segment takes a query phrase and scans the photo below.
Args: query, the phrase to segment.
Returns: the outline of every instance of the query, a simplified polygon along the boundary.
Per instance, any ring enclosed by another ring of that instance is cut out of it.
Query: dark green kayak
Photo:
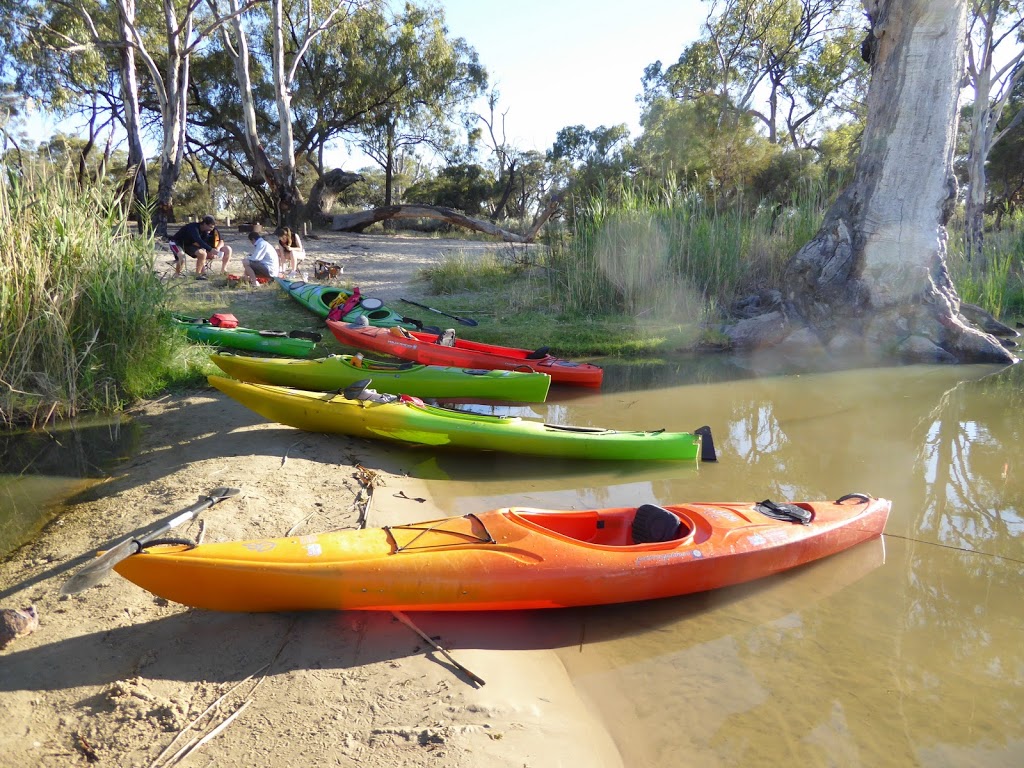
[[[172,314],[172,320],[175,327],[182,329],[190,340],[227,348],[276,354],[294,357],[304,357],[309,355],[321,337],[317,333],[306,331],[291,331],[287,332],[251,329],[242,327],[225,328],[214,325],[207,319],[194,318],[178,314]]]
[[[332,305],[336,302],[343,304],[352,296],[352,291],[333,286],[276,278],[276,282],[297,301],[308,309],[322,317],[327,317]],[[406,317],[386,306],[379,299],[364,297],[342,318],[346,323],[358,322],[360,317],[365,317],[370,325],[381,327],[401,326],[410,329],[420,329],[424,327],[420,321]]]

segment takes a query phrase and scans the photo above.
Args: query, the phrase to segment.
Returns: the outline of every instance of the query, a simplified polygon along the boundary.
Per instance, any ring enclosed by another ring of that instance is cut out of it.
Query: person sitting
[[[215,225],[208,238],[213,243],[215,250],[214,254],[210,254],[210,260],[219,253],[221,257],[221,268],[220,273],[225,274],[228,264],[233,252],[232,247],[225,242],[221,236],[217,227]]]
[[[297,272],[297,262],[305,256],[303,246],[299,236],[288,227],[280,229],[277,250],[281,265],[288,264],[288,273],[291,274]]]
[[[246,277],[253,286],[258,285],[257,277],[274,278],[278,276],[279,270],[278,253],[271,245],[264,240],[260,232],[256,231],[251,231],[248,236],[249,241],[253,244],[253,249],[247,258],[243,259],[242,264]]]
[[[204,273],[208,257],[212,258],[217,249],[210,238],[210,233],[216,229],[215,219],[211,216],[205,216],[202,221],[188,223],[171,236],[170,240],[189,256],[197,260],[196,269],[196,279],[207,279]],[[180,259],[176,259],[175,270],[175,276],[181,276],[184,261]]]

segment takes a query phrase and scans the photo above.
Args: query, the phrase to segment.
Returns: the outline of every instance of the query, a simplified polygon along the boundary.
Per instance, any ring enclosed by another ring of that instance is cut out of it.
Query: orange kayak
[[[445,345],[441,336],[432,333],[407,330],[403,328],[381,328],[327,320],[327,325],[340,343],[357,348],[383,353],[422,364],[487,369],[533,371],[549,374],[553,383],[595,387],[600,387],[604,370],[597,365],[568,361],[552,356],[543,348],[534,351],[488,344],[453,338],[451,345]]]
[[[114,566],[121,575],[160,597],[198,608],[231,611],[280,611],[338,609],[387,610],[482,610],[552,608],[647,600],[713,589],[775,574],[839,552],[882,533],[892,502],[852,493],[836,501],[790,503],[698,503],[664,507],[647,504],[637,507],[566,511],[514,508],[385,528],[337,531],[315,535],[188,546],[179,544],[151,545]]]

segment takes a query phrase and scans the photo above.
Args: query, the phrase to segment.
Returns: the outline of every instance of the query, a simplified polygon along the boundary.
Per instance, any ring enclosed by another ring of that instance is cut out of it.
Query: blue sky
[[[506,112],[505,125],[508,141],[522,150],[544,151],[552,146],[559,128],[580,123],[589,129],[626,123],[634,136],[638,133],[640,110],[634,98],[642,91],[641,80],[645,67],[659,59],[666,65],[676,62],[685,45],[697,38],[709,6],[699,0],[636,0],[626,3],[603,0],[523,0],[499,5],[473,0],[437,0],[444,9],[450,35],[464,38],[476,49],[482,65],[488,70],[490,82],[502,94],[498,112]],[[362,164],[354,158],[345,164],[350,170]]]
[[[639,124],[639,108],[634,98],[641,92],[641,77],[646,66],[660,59],[665,65],[676,62],[685,45],[697,37],[708,6],[697,0],[634,0],[626,3],[595,0],[522,0],[483,11],[488,5],[476,0],[446,0],[442,2],[451,35],[465,38],[476,50],[508,112],[506,123],[510,137],[524,149],[549,149],[559,128],[580,123],[591,129],[626,122],[635,135]]]

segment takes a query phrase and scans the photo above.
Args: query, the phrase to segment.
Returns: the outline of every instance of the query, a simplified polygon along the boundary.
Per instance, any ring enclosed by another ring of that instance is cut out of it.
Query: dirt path
[[[235,715],[221,733],[199,747],[182,765],[251,766],[531,766],[620,766],[615,746],[578,697],[555,654],[531,633],[529,615],[412,615],[413,620],[487,683],[476,687],[389,613],[231,614],[190,610],[155,597],[114,574],[98,587],[70,597],[58,596],[59,587],[73,570],[124,535],[187,506],[216,486],[229,485],[243,492],[203,514],[207,542],[281,536],[357,526],[367,496],[360,465],[375,474],[378,484],[368,511],[368,525],[443,517],[422,484],[406,475],[398,452],[383,444],[301,432],[268,422],[212,389],[141,404],[132,415],[143,427],[142,447],[109,480],[72,500],[43,535],[0,566],[0,607],[37,606],[41,627],[0,653],[0,767],[87,765],[94,755],[101,765],[166,766],[177,750]],[[410,291],[415,270],[453,252],[484,252],[482,243],[332,234],[307,241],[311,257],[341,262],[365,291],[389,301]],[[195,538],[200,528],[195,522],[178,532]],[[241,236],[227,238],[240,247]]]

